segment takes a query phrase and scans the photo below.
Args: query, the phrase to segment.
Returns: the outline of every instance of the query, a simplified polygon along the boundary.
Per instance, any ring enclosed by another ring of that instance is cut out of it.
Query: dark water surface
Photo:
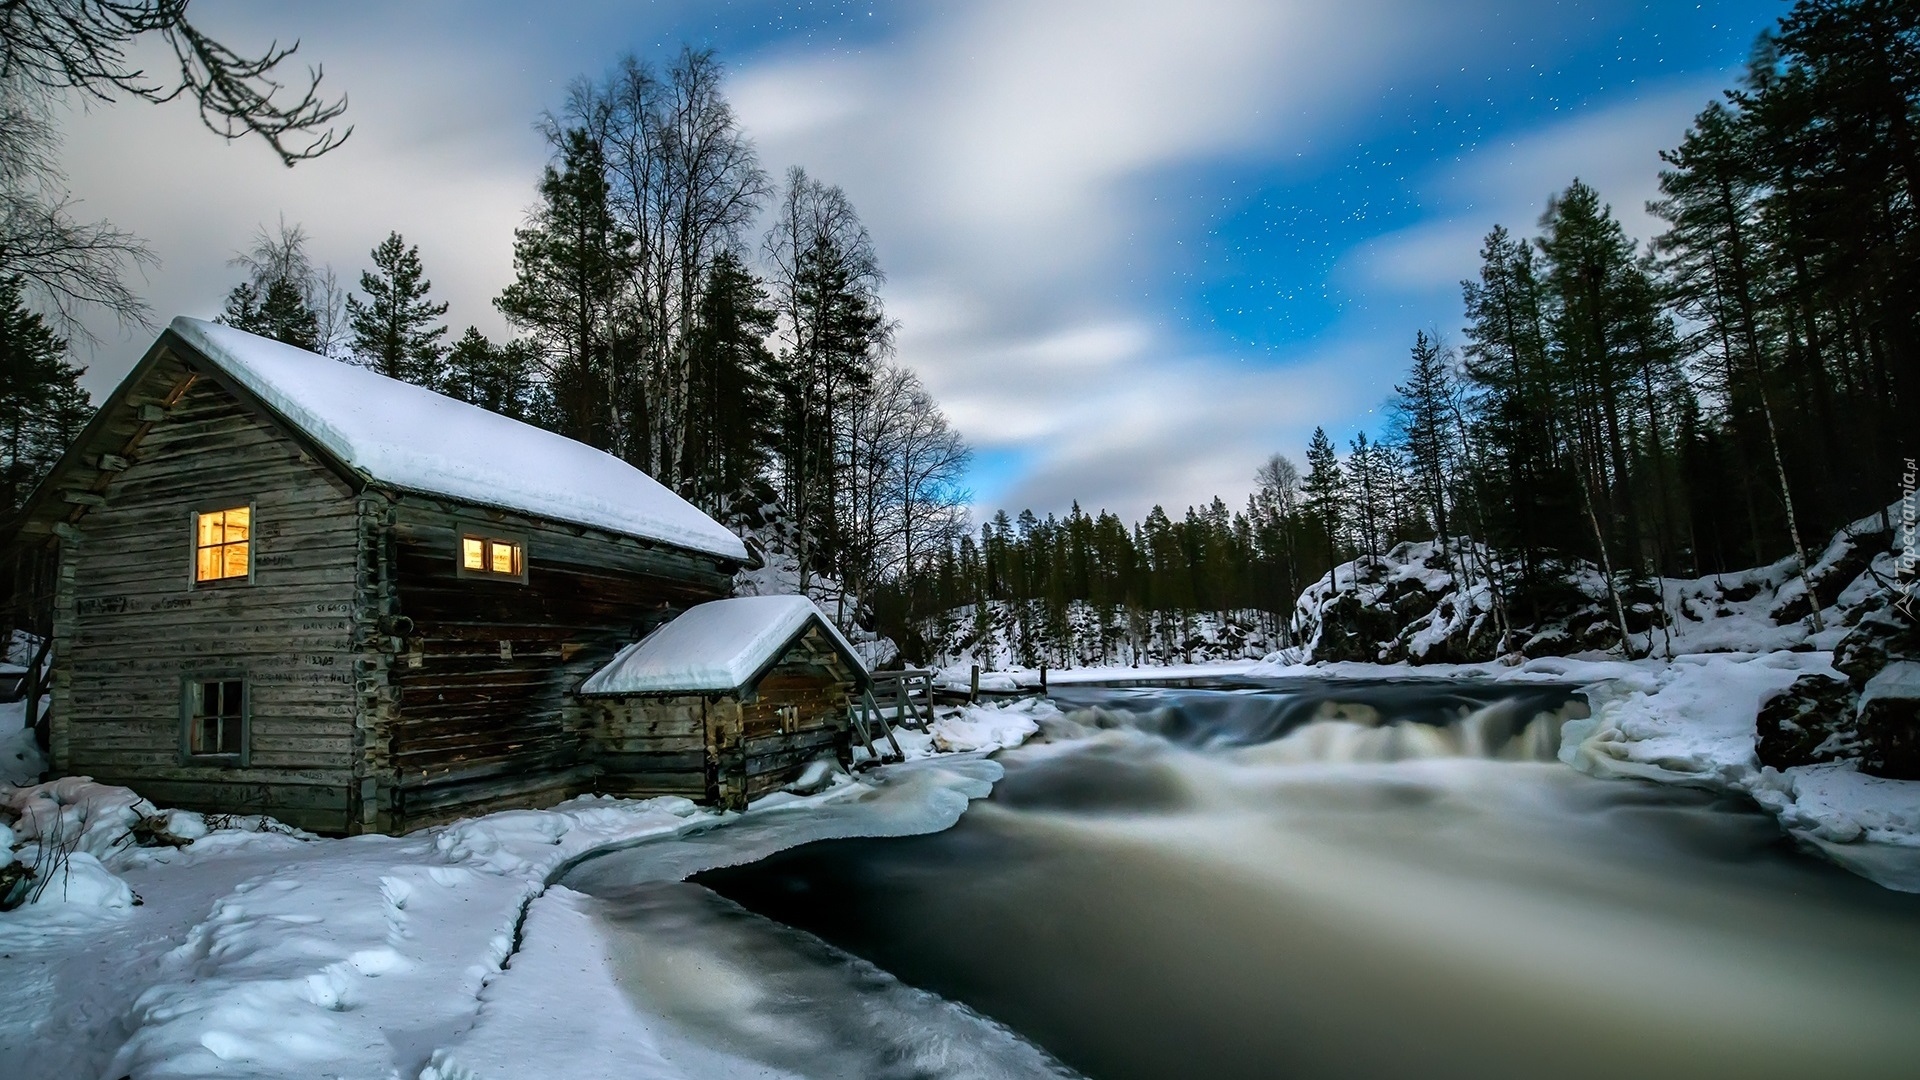
[[[941,1035],[998,1054],[861,1065],[784,1066],[798,1075],[1033,1075],[1053,1068],[1019,1048],[1034,1043],[1075,1070],[1103,1080],[1154,1077],[1920,1076],[1920,897],[1890,892],[1792,850],[1770,818],[1702,791],[1587,778],[1552,759],[1561,720],[1584,709],[1565,688],[1325,681],[1233,690],[1060,690],[1071,720],[1053,726],[1051,742],[1000,755],[1008,776],[951,831],[915,838],[816,842],[743,867],[706,873],[655,902],[682,941],[723,925],[754,928],[739,963],[784,972],[786,992],[815,1006],[884,973],[999,1023]],[[628,906],[629,930],[663,936],[657,917]]]

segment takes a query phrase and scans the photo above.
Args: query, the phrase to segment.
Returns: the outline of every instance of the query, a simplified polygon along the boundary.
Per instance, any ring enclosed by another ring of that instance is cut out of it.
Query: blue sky
[[[980,511],[1104,506],[1134,517],[1158,501],[1176,510],[1217,493],[1239,502],[1267,452],[1299,453],[1316,422],[1341,439],[1375,426],[1416,329],[1458,338],[1458,280],[1473,271],[1479,238],[1496,222],[1528,230],[1548,195],[1578,175],[1596,184],[1640,236],[1661,150],[1738,71],[1756,35],[1787,8],[1774,0],[1708,3],[1433,3],[1414,0],[1125,2],[981,0],[954,4],[584,3],[533,13],[521,3],[303,4],[198,0],[201,22],[240,43],[295,36],[351,101],[356,134],[342,151],[289,172],[254,145],[227,146],[199,131],[188,109],[123,105],[73,116],[67,154],[73,189],[89,209],[146,235],[164,262],[147,289],[159,313],[212,314],[236,273],[224,263],[258,225],[283,213],[312,232],[317,254],[351,280],[389,228],[416,242],[456,325],[506,332],[487,302],[511,276],[511,233],[529,205],[545,151],[531,124],[576,75],[601,73],[624,51],[661,59],[686,42],[716,48],[730,69],[730,95],[770,172],[795,164],[845,187],[872,229],[886,268],[901,360],[917,368],[979,452],[972,482]],[[117,380],[143,343],[111,336],[93,359],[96,390]]]

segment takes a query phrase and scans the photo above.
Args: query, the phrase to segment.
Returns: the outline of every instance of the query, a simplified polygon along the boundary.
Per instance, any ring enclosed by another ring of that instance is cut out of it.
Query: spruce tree
[[[538,422],[541,418],[539,388],[534,379],[532,351],[525,342],[517,341],[496,345],[475,327],[469,326],[448,352],[440,390],[450,396],[513,418]]]
[[[406,245],[399,233],[393,232],[370,253],[375,268],[361,273],[358,288],[368,296],[365,302],[351,295],[345,300],[355,360],[389,377],[433,388],[443,380],[446,347],[441,341],[448,329],[437,322],[448,310],[448,303],[430,301],[431,282],[425,278],[417,246]]]
[[[217,321],[244,331],[273,339],[309,351],[319,351],[321,346],[318,314],[308,305],[300,285],[286,278],[274,278],[262,289],[250,282],[244,282],[229,292],[223,313]]]
[[[644,416],[638,382],[620,369],[616,324],[634,257],[635,237],[618,225],[610,205],[605,161],[599,145],[582,129],[564,133],[559,166],[547,166],[540,186],[541,202],[528,225],[514,232],[515,279],[493,302],[510,323],[527,332],[540,350],[557,431],[624,457],[638,456],[645,450],[646,432],[632,430],[632,421]]]
[[[1394,406],[1397,425],[1413,467],[1421,498],[1433,515],[1437,538],[1445,551],[1450,535],[1449,500],[1454,458],[1454,391],[1447,358],[1435,341],[1420,331],[1411,352],[1412,363],[1406,383],[1393,387],[1398,398]]]
[[[765,343],[776,322],[764,288],[736,253],[722,252],[715,259],[695,312],[695,325],[688,341],[688,409],[683,419],[684,450],[680,456],[686,491],[698,505],[717,506],[720,498],[738,493],[765,474],[772,447],[774,396],[771,373],[775,360]]]
[[[1336,571],[1339,561],[1339,541],[1345,525],[1345,496],[1346,482],[1334,447],[1323,427],[1316,427],[1306,453],[1308,472],[1302,484],[1302,507],[1322,533],[1330,572]],[[1337,572],[1332,586],[1338,589]]]
[[[67,342],[56,335],[41,315],[25,306],[21,277],[0,278],[0,517],[12,517],[49,472],[92,415],[91,403],[78,381],[84,371],[67,359]]]

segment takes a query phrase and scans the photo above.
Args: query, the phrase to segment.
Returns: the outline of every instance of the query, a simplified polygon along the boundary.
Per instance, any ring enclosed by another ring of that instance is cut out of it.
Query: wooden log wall
[[[712,801],[708,740],[710,701],[704,696],[694,695],[670,697],[597,697],[582,700],[585,729],[591,736],[591,755],[598,768],[595,789],[602,793],[633,797],[679,795],[699,801]]]
[[[360,531],[352,490],[287,436],[255,418],[210,380],[189,381],[184,367],[163,364],[135,397],[135,407],[164,408],[130,437],[98,502],[74,523],[59,525],[60,567],[56,596],[52,747],[55,771],[128,786],[161,805],[225,812],[264,813],[315,832],[348,832],[354,810],[356,565]],[[180,752],[184,678],[244,674],[250,695],[251,755],[245,768],[183,760]],[[191,584],[191,512],[215,504],[254,505],[253,580],[200,588]]]
[[[784,663],[759,681],[754,699],[741,707],[741,749],[745,763],[744,798],[755,799],[791,784],[815,758],[830,752],[846,764],[852,757],[847,720],[847,700],[853,684],[849,676],[804,663]]]
[[[383,644],[388,682],[397,701],[390,721],[387,765],[392,771],[397,829],[404,830],[502,807],[546,805],[594,787],[584,712],[568,706],[572,690],[620,648],[687,607],[729,594],[731,568],[693,554],[598,532],[407,495],[394,495],[385,536],[393,596],[387,615],[394,631]],[[460,575],[459,539],[468,533],[523,542],[527,582]]]

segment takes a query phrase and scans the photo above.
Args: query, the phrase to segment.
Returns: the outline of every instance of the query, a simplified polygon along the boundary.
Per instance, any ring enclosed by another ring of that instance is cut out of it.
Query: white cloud
[[[1290,158],[1367,103],[1351,89],[1381,79],[1418,46],[1446,36],[1444,14],[1378,0],[1359,0],[1336,9],[1310,3],[1018,3],[992,0],[920,26],[902,42],[856,54],[776,57],[738,72],[732,97],[770,164],[797,163],[846,188],[870,225],[891,276],[891,309],[901,319],[900,356],[918,369],[962,431],[982,447],[1017,449],[1028,473],[1003,492],[1009,505],[1061,510],[1075,498],[1124,513],[1248,489],[1252,467],[1273,448],[1305,437],[1301,419],[1344,399],[1341,374],[1306,361],[1283,372],[1195,350],[1138,299],[1137,279],[1156,277],[1165,248],[1185,221],[1156,199],[1169,176],[1223,161]]]
[[[1315,421],[1360,416],[1387,391],[1405,353],[1397,331],[1378,333],[1356,315],[1295,357],[1245,360],[1196,343],[1142,296],[1163,281],[1167,251],[1196,223],[1173,195],[1183,179],[1224,163],[1272,164],[1338,146],[1385,86],[1443,67],[1474,41],[1475,20],[1452,8],[1390,0],[1193,0],[1187,3],[979,0],[936,12],[913,6],[899,34],[846,49],[775,50],[736,64],[729,96],[772,173],[796,163],[847,189],[879,244],[901,348],[970,439],[1021,464],[1006,503],[1061,510],[1073,499],[1128,514],[1246,491],[1253,466],[1274,448],[1302,446]],[[546,149],[530,126],[575,74],[603,71],[623,47],[674,43],[698,5],[635,16],[624,4],[530,14],[431,4],[397,9],[352,7],[300,27],[304,58],[326,61],[329,84],[352,90],[355,134],[346,149],[288,172],[254,144],[222,145],[184,108],[125,104],[76,119],[67,161],[89,210],[145,235],[167,261],[148,291],[159,314],[212,312],[236,275],[224,260],[282,212],[313,232],[317,255],[351,278],[389,228],[417,243],[453,323],[503,331],[488,302],[511,277],[511,234],[530,202]],[[1636,210],[1653,173],[1649,156],[1711,91],[1602,114],[1474,155],[1457,171],[1426,180],[1442,220],[1383,240],[1344,268],[1361,312],[1367,297],[1442,287],[1471,270],[1480,235],[1492,219],[1528,224],[1542,197],[1577,172],[1597,182],[1621,210]],[[135,341],[97,357],[96,390],[118,378],[145,344]],[[232,8],[224,15],[281,34],[290,9]]]
[[[1720,78],[1683,84],[1626,104],[1589,110],[1548,126],[1479,148],[1454,165],[1429,177],[1423,184],[1437,215],[1422,224],[1382,237],[1352,253],[1342,276],[1359,289],[1372,285],[1411,292],[1446,287],[1477,272],[1480,243],[1496,223],[1519,235],[1531,235],[1550,195],[1564,190],[1576,176],[1600,192],[1631,237],[1644,242],[1662,231],[1663,225],[1644,210],[1647,202],[1658,197],[1659,152],[1677,145],[1694,118],[1728,82]]]

